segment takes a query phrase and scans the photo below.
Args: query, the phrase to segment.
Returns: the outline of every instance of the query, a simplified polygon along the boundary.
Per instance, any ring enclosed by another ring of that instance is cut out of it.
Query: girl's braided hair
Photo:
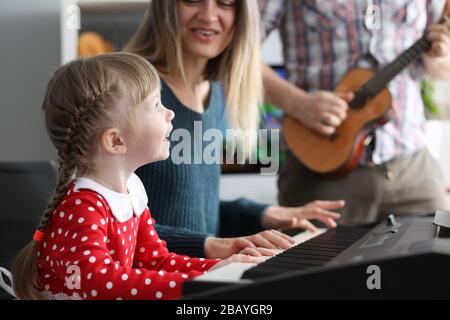
[[[160,90],[160,82],[157,72],[149,62],[139,56],[129,53],[112,53],[76,60],[68,63],[57,70],[49,82],[43,104],[46,125],[49,136],[58,153],[59,172],[57,185],[41,217],[37,230],[44,232],[51,222],[52,217],[56,209],[69,189],[69,185],[75,177],[85,175],[96,170],[92,163],[92,156],[95,150],[96,142],[104,130],[111,127],[119,127],[125,130],[131,130],[134,113],[133,107],[141,103],[150,93]],[[36,250],[38,245],[36,241],[32,241],[18,254],[13,263],[12,267],[14,291],[19,299],[41,299],[38,291],[40,287],[36,261]]]

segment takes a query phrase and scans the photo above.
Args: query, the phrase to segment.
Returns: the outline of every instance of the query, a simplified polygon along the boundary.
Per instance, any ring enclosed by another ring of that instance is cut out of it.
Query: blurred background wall
[[[20,0],[14,1],[0,0],[0,157],[0,161],[13,161],[42,160],[54,158],[55,153],[45,131],[43,116],[41,105],[46,85],[52,73],[60,62],[60,32],[59,21],[60,17],[59,0]]]

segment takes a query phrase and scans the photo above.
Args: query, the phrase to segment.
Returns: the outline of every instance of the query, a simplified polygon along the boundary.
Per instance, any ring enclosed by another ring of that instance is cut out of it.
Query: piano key
[[[285,257],[283,256],[278,259],[268,262],[268,265],[274,266],[280,264],[280,265],[287,264],[291,264],[289,263],[295,264],[316,265],[323,265],[328,261],[305,258],[295,258]]]

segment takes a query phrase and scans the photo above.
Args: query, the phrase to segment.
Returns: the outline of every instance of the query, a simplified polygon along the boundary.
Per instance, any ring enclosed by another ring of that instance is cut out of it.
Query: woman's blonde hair
[[[132,130],[132,120],[135,114],[134,107],[142,102],[149,94],[160,90],[160,82],[158,74],[152,65],[145,59],[136,55],[128,53],[112,53],[73,61],[59,68],[49,82],[43,104],[43,108],[47,130],[53,144],[56,148],[58,153],[59,172],[57,185],[40,220],[37,230],[44,232],[49,225],[55,210],[69,189],[69,185],[75,176],[81,176],[96,170],[92,163],[92,158],[95,151],[96,142],[105,129],[113,127],[119,127],[125,130]],[[36,254],[37,242],[33,240],[19,253],[13,262],[12,269],[14,291],[19,299],[41,299],[39,292],[40,287],[36,261]]]
[[[253,130],[258,129],[259,113],[259,106],[262,102],[263,90],[260,51],[260,21],[258,4],[256,0],[236,0],[236,18],[233,37],[228,47],[217,57],[209,61],[204,73],[205,79],[223,82],[226,93],[226,110],[231,127],[236,129]],[[185,79],[183,64],[182,42],[177,9],[177,0],[151,0],[145,19],[138,30],[123,50],[137,54],[149,60],[157,69],[171,74],[178,73]],[[254,138],[249,138],[250,146],[254,144]]]

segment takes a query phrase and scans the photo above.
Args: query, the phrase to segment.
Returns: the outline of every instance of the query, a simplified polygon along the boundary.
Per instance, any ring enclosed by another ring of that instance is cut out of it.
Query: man
[[[345,199],[346,203],[340,224],[370,223],[383,218],[390,213],[401,214],[419,213],[448,208],[442,174],[437,164],[426,149],[424,133],[424,108],[420,93],[420,79],[425,73],[434,78],[450,78],[450,23],[437,24],[445,9],[449,7],[449,1],[441,0],[260,0],[263,31],[267,34],[275,28],[279,29],[283,43],[284,61],[290,83],[284,81],[266,66],[264,72],[264,83],[268,100],[281,108],[307,126],[324,135],[332,134],[346,118],[348,103],[353,97],[352,93],[337,94],[332,93],[339,80],[353,67],[380,68],[393,60],[427,31],[427,39],[432,42],[431,50],[423,55],[421,60],[413,63],[389,83],[388,88],[392,96],[391,121],[374,132],[374,144],[367,148],[358,166],[350,175],[338,179],[330,180],[307,169],[289,151],[278,180],[280,205],[297,206],[316,199]]]

